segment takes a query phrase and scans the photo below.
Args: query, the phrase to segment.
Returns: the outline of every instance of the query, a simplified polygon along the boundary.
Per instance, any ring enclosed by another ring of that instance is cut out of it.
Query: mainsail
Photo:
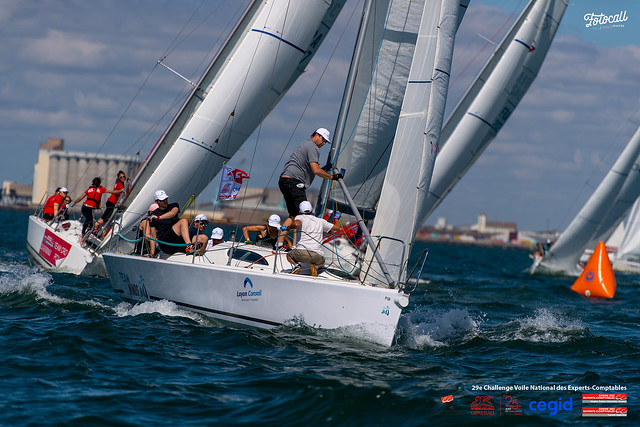
[[[534,268],[534,272],[559,273],[574,275],[579,274],[578,263],[581,256],[592,238],[609,214],[625,183],[630,176],[631,171],[640,153],[640,128],[627,145],[603,180],[583,207],[552,247],[548,254],[541,260],[538,266]],[[637,172],[634,172],[633,180],[637,179]]]
[[[441,140],[441,150],[437,157],[427,201],[421,214],[422,221],[426,220],[480,156],[497,134],[530,87],[543,63],[567,5],[567,0],[532,0],[521,14],[447,121],[442,131]]]
[[[236,152],[301,74],[334,22],[346,0],[275,0],[252,2],[243,17],[151,154],[136,177],[130,197],[130,203],[122,218],[122,226],[125,233],[138,223],[139,217],[153,200],[153,192],[163,188],[174,202],[184,204],[190,196],[199,194],[220,170],[224,162]]]

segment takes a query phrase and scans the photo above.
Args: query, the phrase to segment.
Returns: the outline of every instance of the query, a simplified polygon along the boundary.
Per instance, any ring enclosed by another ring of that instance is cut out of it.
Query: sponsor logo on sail
[[[584,407],[582,410],[582,417],[627,417],[627,407]]]
[[[453,395],[449,395],[447,396],[441,397],[441,402],[444,403],[448,403],[453,401]]]

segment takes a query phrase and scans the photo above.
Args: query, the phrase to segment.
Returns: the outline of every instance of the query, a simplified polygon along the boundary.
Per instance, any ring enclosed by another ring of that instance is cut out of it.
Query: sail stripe
[[[469,112],[467,114],[474,117],[478,119],[489,126],[491,128],[493,128],[491,124],[488,121],[481,117],[473,113]]]
[[[281,37],[269,32],[262,30],[253,29],[250,31],[260,33],[268,35],[277,39],[291,46],[304,54],[306,51],[292,43],[286,40]]]
[[[449,73],[446,71],[438,68],[434,68],[436,69],[434,70],[445,74],[449,77],[450,77],[450,73]]]
[[[514,41],[519,43],[523,45],[529,50],[531,51],[532,50],[531,46],[524,42],[518,39],[515,39]]]
[[[226,156],[222,155],[207,147],[201,144],[189,140],[185,138],[180,138],[178,139],[192,144],[193,144],[210,152],[224,159],[229,160],[231,157]]]
[[[416,84],[429,84],[433,82],[432,80],[409,80],[409,84],[415,83]]]

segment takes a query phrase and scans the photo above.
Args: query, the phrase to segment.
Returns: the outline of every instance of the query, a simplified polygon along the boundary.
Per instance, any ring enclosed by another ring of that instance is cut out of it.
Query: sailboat
[[[614,259],[613,266],[614,270],[632,273],[640,273],[640,198],[635,201],[629,214],[626,226],[626,230],[624,236]]]
[[[530,273],[555,274],[562,274],[578,276],[582,270],[579,261],[586,249],[593,249],[599,241],[607,241],[628,212],[640,193],[640,127],[639,127],[610,170],[577,215],[543,258],[536,256],[530,269]]]
[[[50,223],[35,214],[29,218],[27,246],[30,257],[38,264],[50,270],[75,274],[107,275],[102,255],[106,250],[126,252],[133,249],[133,244],[113,238],[119,234],[126,236],[129,242],[135,240],[138,224],[152,202],[154,192],[161,188],[172,196],[172,201],[184,206],[189,198],[200,193],[221,169],[224,162],[231,158],[303,72],[327,34],[347,0],[332,0],[293,1],[275,0],[271,1],[252,1],[207,69],[166,131],[156,144],[136,175],[127,198],[127,208],[111,224],[111,233],[102,241],[88,235],[82,242],[81,225],[75,221],[67,221],[64,228],[58,223]]]
[[[407,286],[409,275],[406,270],[409,252],[403,251],[400,259],[384,247],[379,250],[371,237],[355,204],[351,203],[353,213],[357,218],[370,246],[367,252],[373,259],[357,277],[341,275],[328,269],[314,277],[292,274],[282,253],[262,252],[259,248],[228,242],[217,246],[203,256],[176,254],[162,260],[115,253],[104,253],[104,259],[113,288],[124,298],[135,301],[166,299],[184,308],[206,314],[229,323],[269,328],[293,322],[335,331],[339,334],[353,336],[385,346],[392,344],[400,315],[409,302],[411,286]],[[437,142],[442,125],[455,33],[466,7],[467,1],[435,0],[400,2],[365,1],[360,29],[343,101],[340,122],[350,107],[361,108],[355,76],[367,75],[365,88],[370,87],[380,69],[405,68],[404,84],[400,79],[398,85],[416,84],[416,89],[397,92],[399,106],[391,115],[398,115],[394,149],[390,157],[385,186],[380,199],[376,223],[389,224],[391,239],[407,248],[413,243],[416,219],[390,218],[387,209],[394,209],[398,196],[409,196],[416,201],[416,213],[427,191],[435,154],[430,148]],[[307,27],[289,19],[285,26],[269,25],[279,33],[280,43],[290,44],[292,34],[286,26]],[[272,13],[291,8],[305,9],[312,1],[276,2]],[[419,174],[397,174],[407,157],[418,161]],[[250,66],[270,69],[278,55],[264,55],[264,61]],[[181,157],[175,158],[168,154],[161,163],[179,163],[177,169],[190,167]],[[402,51],[403,60],[390,63],[383,53]],[[239,45],[231,49],[235,58],[251,54]],[[217,91],[215,80],[209,93]],[[185,129],[192,127],[187,121],[181,125]],[[397,179],[407,180],[398,188]],[[343,181],[339,181],[342,188],[349,196]],[[154,181],[153,188],[160,188],[160,183]],[[190,135],[195,140],[202,136]],[[328,5],[324,0],[316,3]]]

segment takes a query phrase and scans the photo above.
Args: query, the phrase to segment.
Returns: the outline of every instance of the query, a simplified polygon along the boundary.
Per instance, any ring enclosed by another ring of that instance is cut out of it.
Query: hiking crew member
[[[105,188],[101,186],[101,178],[97,177],[92,180],[91,186],[83,193],[84,194],[68,206],[72,207],[81,201],[86,197],[88,199],[82,204],[81,212],[84,218],[82,233],[84,236],[88,230],[93,230],[94,222],[93,211],[101,207],[101,200],[102,194],[107,193],[114,194],[114,191]]]
[[[97,220],[95,227],[95,231],[99,230],[102,225],[108,221],[109,221],[115,209],[119,196],[124,190],[125,186],[126,176],[123,171],[119,171],[118,173],[116,182],[112,194],[109,198],[106,203],[106,207],[101,218]]]
[[[68,189],[64,187],[60,187],[56,189],[53,195],[48,198],[43,208],[43,218],[46,220],[51,220],[56,217],[59,211],[62,210],[63,199],[67,196]]]

